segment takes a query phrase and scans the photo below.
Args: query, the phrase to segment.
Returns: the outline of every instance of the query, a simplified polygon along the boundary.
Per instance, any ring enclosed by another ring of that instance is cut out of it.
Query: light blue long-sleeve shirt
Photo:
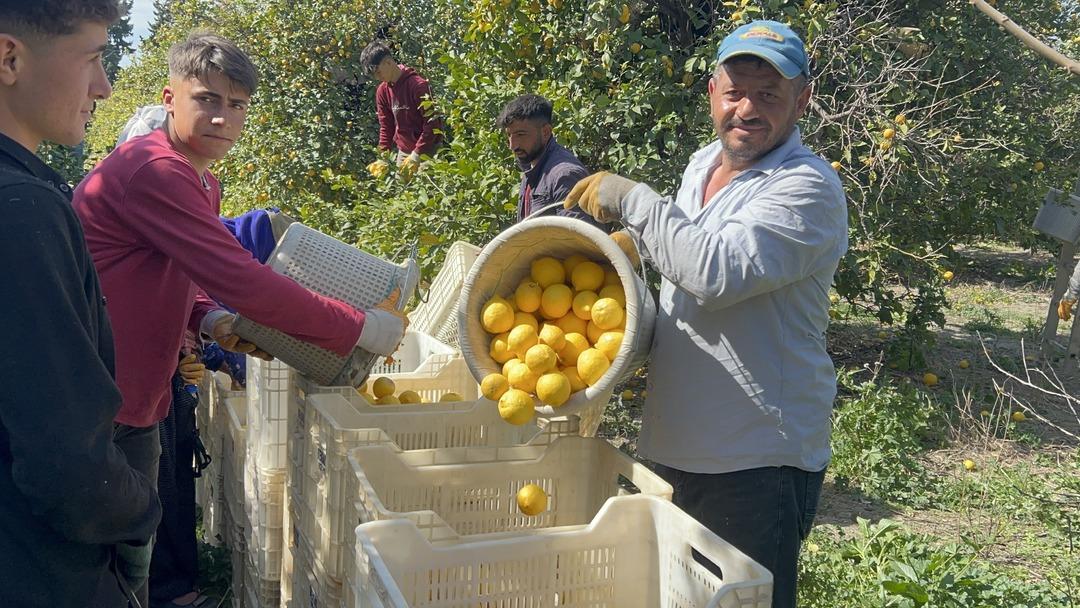
[[[711,169],[719,162],[722,145],[718,140],[692,155],[675,201],[660,196],[643,183],[633,189],[623,203],[623,221],[644,255],[663,276],[639,449],[644,457],[677,469],[698,473],[721,473],[767,466],[791,466],[810,471],[821,471],[829,461],[830,414],[836,391],[836,373],[825,344],[829,305],[828,292],[839,262],[848,245],[847,207],[841,181],[829,164],[804,146],[797,128],[783,144],[737,176],[702,206],[703,196]]]

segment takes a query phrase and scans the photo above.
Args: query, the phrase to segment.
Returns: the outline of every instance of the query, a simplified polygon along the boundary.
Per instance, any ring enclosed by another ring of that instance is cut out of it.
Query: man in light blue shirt
[[[579,183],[566,200],[602,221],[622,221],[640,252],[663,276],[639,449],[673,485],[675,503],[774,573],[774,606],[795,607],[798,551],[811,527],[829,457],[830,414],[836,391],[835,369],[825,347],[830,287],[840,259],[847,248],[847,211],[842,185],[832,166],[803,146],[797,124],[810,98],[808,61],[803,43],[791,29],[777,22],[759,21],[738,28],[722,42],[709,88],[710,109],[718,139],[692,155],[675,201],[661,196],[648,186],[608,173],[595,174]]]

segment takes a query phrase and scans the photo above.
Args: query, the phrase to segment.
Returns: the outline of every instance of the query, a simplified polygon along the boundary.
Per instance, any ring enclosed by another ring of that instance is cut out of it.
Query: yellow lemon
[[[385,377],[380,377],[375,380],[372,385],[372,394],[378,399],[388,395],[392,395],[395,391],[396,387],[394,382],[392,379]]]
[[[590,261],[586,261],[579,264],[575,267],[571,276],[571,283],[576,291],[595,291],[603,285],[604,279],[604,272],[602,267],[594,262]]]
[[[528,349],[524,360],[527,367],[538,375],[555,369],[558,362],[557,356],[554,350],[549,346],[545,344],[537,344]]]
[[[969,368],[970,364],[970,363],[967,359],[963,359],[958,362],[958,367],[961,369],[965,369]]]
[[[486,398],[493,401],[497,401],[510,387],[508,379],[503,374],[493,373],[486,376],[481,382],[480,386],[482,395]]]
[[[554,322],[559,328],[563,330],[564,334],[577,333],[584,336],[586,333],[588,320],[578,317],[575,313],[570,313]]]
[[[438,401],[443,402],[459,402],[463,400],[460,394],[452,391],[443,394]]]
[[[490,345],[489,352],[490,356],[498,363],[503,363],[515,357],[515,353],[509,348],[508,339],[509,332],[504,332],[492,338]]]
[[[620,398],[624,400],[629,400],[633,398],[634,394],[630,389],[626,389],[620,394]]]
[[[500,297],[495,297],[488,301],[482,308],[482,323],[485,330],[493,334],[499,334],[510,330],[513,326],[514,312],[509,303],[504,299]]]
[[[381,405],[400,404],[400,400],[394,395],[390,394],[391,395],[386,395],[377,399],[375,403],[377,405]]]
[[[564,331],[553,323],[544,323],[539,332],[539,342],[551,347],[556,352],[560,351],[566,344]]]
[[[840,171],[842,167],[842,163],[838,161],[832,161],[831,164],[832,168],[836,171]]]
[[[538,375],[529,368],[529,366],[523,363],[519,363],[510,369],[507,377],[510,385],[513,388],[530,394],[534,392]]]
[[[575,366],[581,353],[590,348],[590,344],[587,337],[579,333],[572,333],[564,335],[565,345],[559,352],[559,356],[563,365],[571,366]]]
[[[531,263],[530,276],[541,288],[545,289],[552,285],[565,282],[566,272],[562,264],[554,258],[550,257],[542,257],[535,260]]]
[[[568,367],[563,367],[559,370],[567,379],[570,384],[572,394],[588,387],[586,384],[580,377],[575,366],[566,366]]]
[[[1026,420],[1025,414],[1021,411],[1016,411],[1012,413],[1011,418],[1014,422],[1022,422]]]
[[[541,302],[541,313],[544,318],[549,319],[559,319],[568,313],[572,306],[573,294],[570,288],[564,284],[558,283],[545,288]]]
[[[569,398],[572,389],[570,381],[564,374],[557,372],[553,372],[542,375],[538,380],[536,387],[536,393],[541,402],[556,407],[563,405]]]
[[[519,325],[510,332],[507,339],[508,349],[520,358],[524,359],[524,353],[530,348],[538,343],[538,334],[536,328],[530,325]]]
[[[590,344],[591,345],[595,344],[599,338],[604,332],[604,330],[600,329],[594,322],[590,321],[587,326],[586,335]]]
[[[969,459],[965,459],[963,462],[964,469],[968,471],[973,471],[977,468],[976,464],[973,460]]]
[[[954,273],[951,271],[945,271],[942,275],[943,279],[946,281],[951,281],[954,277]]]
[[[619,351],[624,335],[622,331],[615,330],[602,333],[593,346],[607,357],[609,361],[614,361]]]
[[[565,273],[565,276],[572,276],[572,273],[578,264],[587,261],[586,257],[580,254],[573,254],[563,260],[563,265]]]
[[[600,298],[592,305],[592,321],[598,327],[603,330],[613,329],[617,327],[623,322],[624,316],[624,311],[617,301],[611,298]]]
[[[526,312],[517,312],[515,315],[514,326],[516,327],[522,325],[530,325],[535,329],[539,329],[539,323],[534,314]]]
[[[365,401],[369,404],[374,404],[375,398],[371,395],[365,392],[359,392],[358,395]]]
[[[498,406],[500,416],[506,421],[511,424],[518,425],[522,425],[526,424],[532,420],[535,414],[533,398],[527,392],[516,389],[510,389],[499,399]]]
[[[896,133],[894,129],[890,128],[885,128],[882,134],[885,139],[890,139],[894,138]]]
[[[514,300],[519,311],[530,313],[534,312],[540,308],[540,300],[543,290],[537,282],[531,280],[522,282],[516,289]]]
[[[604,269],[605,275],[603,285],[621,285],[622,282],[616,270],[612,267],[609,266]]]
[[[594,291],[581,291],[576,294],[572,302],[572,309],[575,316],[585,321],[591,320],[591,312],[593,304],[600,298]]]
[[[588,349],[581,353],[577,362],[577,367],[578,373],[582,380],[589,386],[593,386],[599,382],[610,366],[610,362],[602,352],[596,349]]]
[[[520,511],[527,516],[534,516],[543,512],[547,509],[548,497],[545,491],[535,484],[528,484],[520,489],[516,496],[517,503]]]
[[[502,375],[508,378],[510,369],[512,369],[513,366],[523,362],[518,358],[514,357],[503,364]]]
[[[933,387],[937,385],[939,381],[939,379],[937,375],[931,372],[924,373],[923,380],[924,384],[928,387]]]
[[[615,300],[621,307],[625,309],[626,303],[626,299],[622,284],[618,285],[608,285],[603,287],[599,293],[599,298],[609,298]]]
[[[412,390],[405,390],[398,395],[398,399],[401,404],[417,404],[422,403],[421,396],[416,392]]]

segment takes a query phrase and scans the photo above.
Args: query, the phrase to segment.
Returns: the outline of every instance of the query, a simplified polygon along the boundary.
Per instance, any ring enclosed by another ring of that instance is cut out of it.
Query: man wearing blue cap
[[[841,181],[827,162],[803,146],[797,124],[810,98],[808,59],[801,39],[789,28],[777,22],[759,21],[738,28],[722,42],[708,90],[711,114],[718,139],[692,155],[675,199],[660,196],[649,187],[610,173],[596,173],[579,183],[566,200],[602,221],[622,221],[640,252],[663,276],[639,449],[673,485],[675,503],[774,573],[773,607],[795,607],[798,551],[812,525],[829,457],[830,416],[836,389],[835,369],[825,349],[830,284],[847,244],[847,211]]]

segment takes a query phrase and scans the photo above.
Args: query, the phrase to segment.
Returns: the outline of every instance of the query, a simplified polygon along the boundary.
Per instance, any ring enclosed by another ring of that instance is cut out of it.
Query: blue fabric
[[[220,217],[221,222],[234,236],[241,245],[250,252],[261,263],[266,263],[276,244],[271,225],[270,217],[266,210],[261,209],[248,212],[234,218]],[[279,212],[277,208],[269,208],[268,211]]]

